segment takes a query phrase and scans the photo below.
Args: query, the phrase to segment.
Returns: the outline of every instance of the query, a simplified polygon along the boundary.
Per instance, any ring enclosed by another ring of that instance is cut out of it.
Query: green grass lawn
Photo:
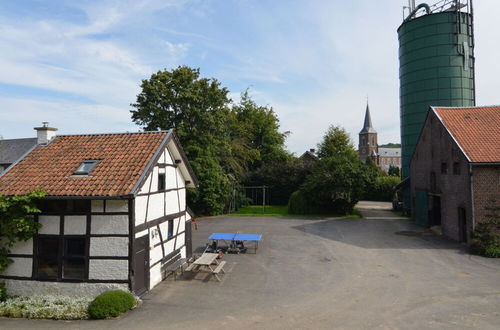
[[[289,214],[287,206],[277,205],[270,205],[264,207],[260,205],[252,205],[240,209],[233,213],[228,215],[247,216],[283,216],[306,217],[337,217],[340,215],[328,214],[303,214],[297,215],[293,214]],[[361,218],[360,212],[356,208],[351,215],[343,216],[341,217],[348,218]]]

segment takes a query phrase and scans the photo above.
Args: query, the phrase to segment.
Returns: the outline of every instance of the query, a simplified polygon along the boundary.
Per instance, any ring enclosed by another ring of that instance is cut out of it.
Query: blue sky
[[[0,1],[0,134],[4,139],[35,136],[32,128],[47,120],[63,134],[135,131],[140,128],[131,122],[129,104],[134,102],[141,81],[160,69],[171,69],[181,65],[199,67],[203,76],[216,78],[229,89],[234,100],[247,88],[258,103],[272,106],[280,118],[282,130],[292,132],[287,142],[288,149],[299,154],[317,144],[329,124],[342,125],[347,129],[355,142],[362,125],[367,94],[369,98],[373,124],[379,133],[379,143],[399,142],[398,58],[397,27],[402,23],[402,7],[408,1],[400,0],[317,1],[313,0],[208,0],[30,1]],[[496,58],[499,48],[492,22],[496,21],[495,13],[500,12],[500,0],[475,0],[476,68],[477,104],[500,104],[498,94],[500,67]]]

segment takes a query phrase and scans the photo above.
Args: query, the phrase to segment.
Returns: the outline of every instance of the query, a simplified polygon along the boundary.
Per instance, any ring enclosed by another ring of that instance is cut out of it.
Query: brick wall
[[[479,165],[477,166],[473,166],[473,185],[475,222],[477,223],[489,220],[486,216],[490,212],[486,210],[486,207],[494,205],[491,200],[496,200],[496,205],[500,206],[500,165]]]
[[[470,179],[468,165],[468,161],[447,131],[433,112],[430,112],[425,122],[410,165],[410,179],[412,202],[416,190],[427,191],[429,204],[428,209],[432,210],[431,199],[440,197],[441,206],[441,225],[443,234],[455,240],[459,240],[460,234],[458,217],[460,208],[465,208],[467,233],[469,238],[472,228],[472,204],[470,190]],[[431,175],[435,177],[435,184],[432,185]],[[413,217],[416,213],[414,209],[417,205],[413,204]]]

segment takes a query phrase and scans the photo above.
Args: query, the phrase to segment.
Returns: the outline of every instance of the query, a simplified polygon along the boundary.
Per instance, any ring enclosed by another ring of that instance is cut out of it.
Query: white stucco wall
[[[128,212],[128,200],[106,200],[106,207],[105,211],[106,213],[111,212]]]
[[[172,189],[177,188],[176,177],[176,168],[172,167],[167,167],[165,168],[166,172],[166,189]]]
[[[91,225],[91,234],[128,234],[129,230],[128,223],[128,215],[93,215]]]
[[[147,196],[137,196],[135,200],[135,226],[145,223],[145,220],[147,208],[147,203],[148,199]]]
[[[73,283],[51,282],[42,281],[14,280],[4,279],[2,280],[6,285],[7,292],[11,295],[24,296],[30,296],[34,294],[45,295],[58,295],[74,297],[90,297],[92,298],[108,290],[119,290],[128,291],[128,284],[124,283]]]
[[[94,259],[90,259],[89,262],[89,279],[100,280],[128,280],[128,260],[110,260]]]
[[[11,250],[10,254],[33,254],[33,239],[29,239],[29,240],[16,243],[10,250]]]
[[[184,189],[182,189],[178,191],[179,201],[180,199],[180,205],[181,211],[186,211],[186,190]]]
[[[149,288],[150,290],[157,285],[162,281],[161,266],[161,264],[158,264],[156,265],[150,269],[150,286]]]
[[[39,216],[38,219],[39,223],[43,226],[39,229],[38,233],[41,234],[46,234],[59,235],[60,231],[60,216]]]
[[[0,274],[4,275],[9,276],[32,277],[32,265],[33,261],[32,258],[11,258],[14,262],[10,264],[5,271]]]
[[[104,212],[104,201],[102,200],[91,200],[91,212]]]
[[[148,209],[147,216],[148,221],[154,220],[163,217],[165,214],[165,210],[163,205],[164,197],[164,193],[159,193],[155,194],[151,194],[149,197],[149,205]]]
[[[128,256],[128,237],[92,237],[90,240],[90,256]]]
[[[64,216],[64,234],[67,235],[82,235],[86,234],[86,229],[87,217],[85,216]]]
[[[178,188],[184,188],[185,186],[185,179],[181,172],[179,168],[176,168],[176,172]]]
[[[135,234],[135,238],[139,238],[145,236],[149,234],[149,230],[145,230],[141,231]]]
[[[166,193],[166,206],[167,214],[172,214],[180,212],[179,205],[179,203],[177,191],[170,191]]]

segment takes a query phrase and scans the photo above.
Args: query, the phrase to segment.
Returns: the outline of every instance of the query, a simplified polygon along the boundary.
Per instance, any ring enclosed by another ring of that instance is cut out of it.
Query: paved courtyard
[[[141,307],[116,320],[67,322],[0,319],[0,329],[54,329],[58,328],[93,329],[215,329],[227,328],[248,329],[322,329],[498,329],[500,325],[500,260],[467,255],[462,245],[423,231],[408,221],[388,211],[389,204],[366,202],[359,205],[365,219],[337,219],[216,217],[199,220],[199,230],[193,232],[194,249],[201,250],[211,232],[261,233],[263,239],[256,254],[224,255],[226,273],[220,283],[203,274],[174,281],[169,278],[143,297],[144,303]]]

